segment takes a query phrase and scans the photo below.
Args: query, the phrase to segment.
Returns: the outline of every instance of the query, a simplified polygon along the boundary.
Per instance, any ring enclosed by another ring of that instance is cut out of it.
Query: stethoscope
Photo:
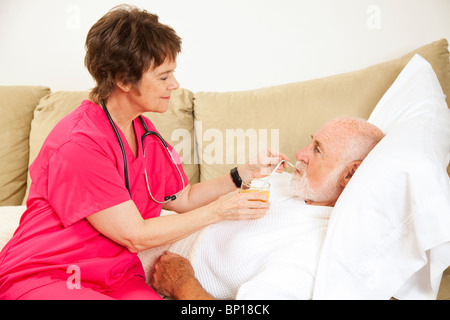
[[[148,129],[141,115],[139,119],[145,131],[141,138],[141,144],[143,152],[144,162],[144,173],[148,192],[153,201],[160,204],[164,204],[170,201],[174,200],[178,197],[182,195],[185,187],[185,183],[181,172],[166,142],[158,132],[148,130]],[[182,189],[177,193],[170,196],[165,196],[163,202],[159,201],[154,198],[151,192],[146,169],[145,162],[145,156],[144,141],[146,137],[151,135],[156,136],[164,146],[177,170],[182,182]],[[101,104],[104,111],[114,131],[120,146],[122,152],[124,164],[124,168],[125,184],[128,191],[131,197],[131,193],[129,183],[127,164],[127,159],[123,143],[116,126],[113,121],[105,104],[103,100],[100,100]]]

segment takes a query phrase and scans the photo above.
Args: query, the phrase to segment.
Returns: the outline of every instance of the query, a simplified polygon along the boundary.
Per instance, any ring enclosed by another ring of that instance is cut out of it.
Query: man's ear
[[[358,168],[362,162],[361,160],[357,160],[352,162],[344,169],[342,176],[341,175],[340,186],[343,188],[345,188],[348,183]]]

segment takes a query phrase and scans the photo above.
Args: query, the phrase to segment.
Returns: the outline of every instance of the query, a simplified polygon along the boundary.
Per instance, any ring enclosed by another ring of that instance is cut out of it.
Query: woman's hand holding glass
[[[263,217],[268,211],[270,206],[269,199],[269,192],[268,188],[271,184],[267,183],[264,190],[257,190],[258,192],[251,191],[247,187],[252,180],[261,178],[270,175],[275,168],[282,160],[289,161],[289,158],[284,154],[268,150],[267,152],[260,154],[257,159],[238,167],[238,171],[243,183],[241,189],[222,196],[212,203],[214,212],[216,213],[220,220],[234,220],[257,219]],[[288,167],[288,163],[282,162],[276,172],[281,172]]]
[[[213,211],[216,213],[220,220],[237,220],[258,219],[264,216],[268,212],[270,205],[268,201],[268,195],[258,192],[242,193],[237,190],[220,197],[213,204]]]
[[[247,193],[258,192],[263,194],[269,197],[270,193],[270,182],[266,179],[268,178],[257,179],[253,179],[251,178],[243,181],[240,189],[240,193]],[[260,201],[262,200],[257,200]]]

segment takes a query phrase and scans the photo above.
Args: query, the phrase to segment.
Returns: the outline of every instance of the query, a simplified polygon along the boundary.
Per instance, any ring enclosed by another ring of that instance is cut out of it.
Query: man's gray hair
[[[346,117],[342,118],[337,118],[330,121],[330,123],[337,124],[338,128],[339,128],[337,134],[342,135],[341,142],[343,143],[342,148],[341,160],[347,163],[358,160],[362,161],[382,138],[384,137],[384,133],[379,128],[363,119],[350,117]]]

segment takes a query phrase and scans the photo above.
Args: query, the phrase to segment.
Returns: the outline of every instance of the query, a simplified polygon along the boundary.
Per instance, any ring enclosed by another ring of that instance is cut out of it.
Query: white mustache
[[[306,167],[306,163],[303,161],[297,161],[295,165],[296,168],[302,175],[305,171]]]

